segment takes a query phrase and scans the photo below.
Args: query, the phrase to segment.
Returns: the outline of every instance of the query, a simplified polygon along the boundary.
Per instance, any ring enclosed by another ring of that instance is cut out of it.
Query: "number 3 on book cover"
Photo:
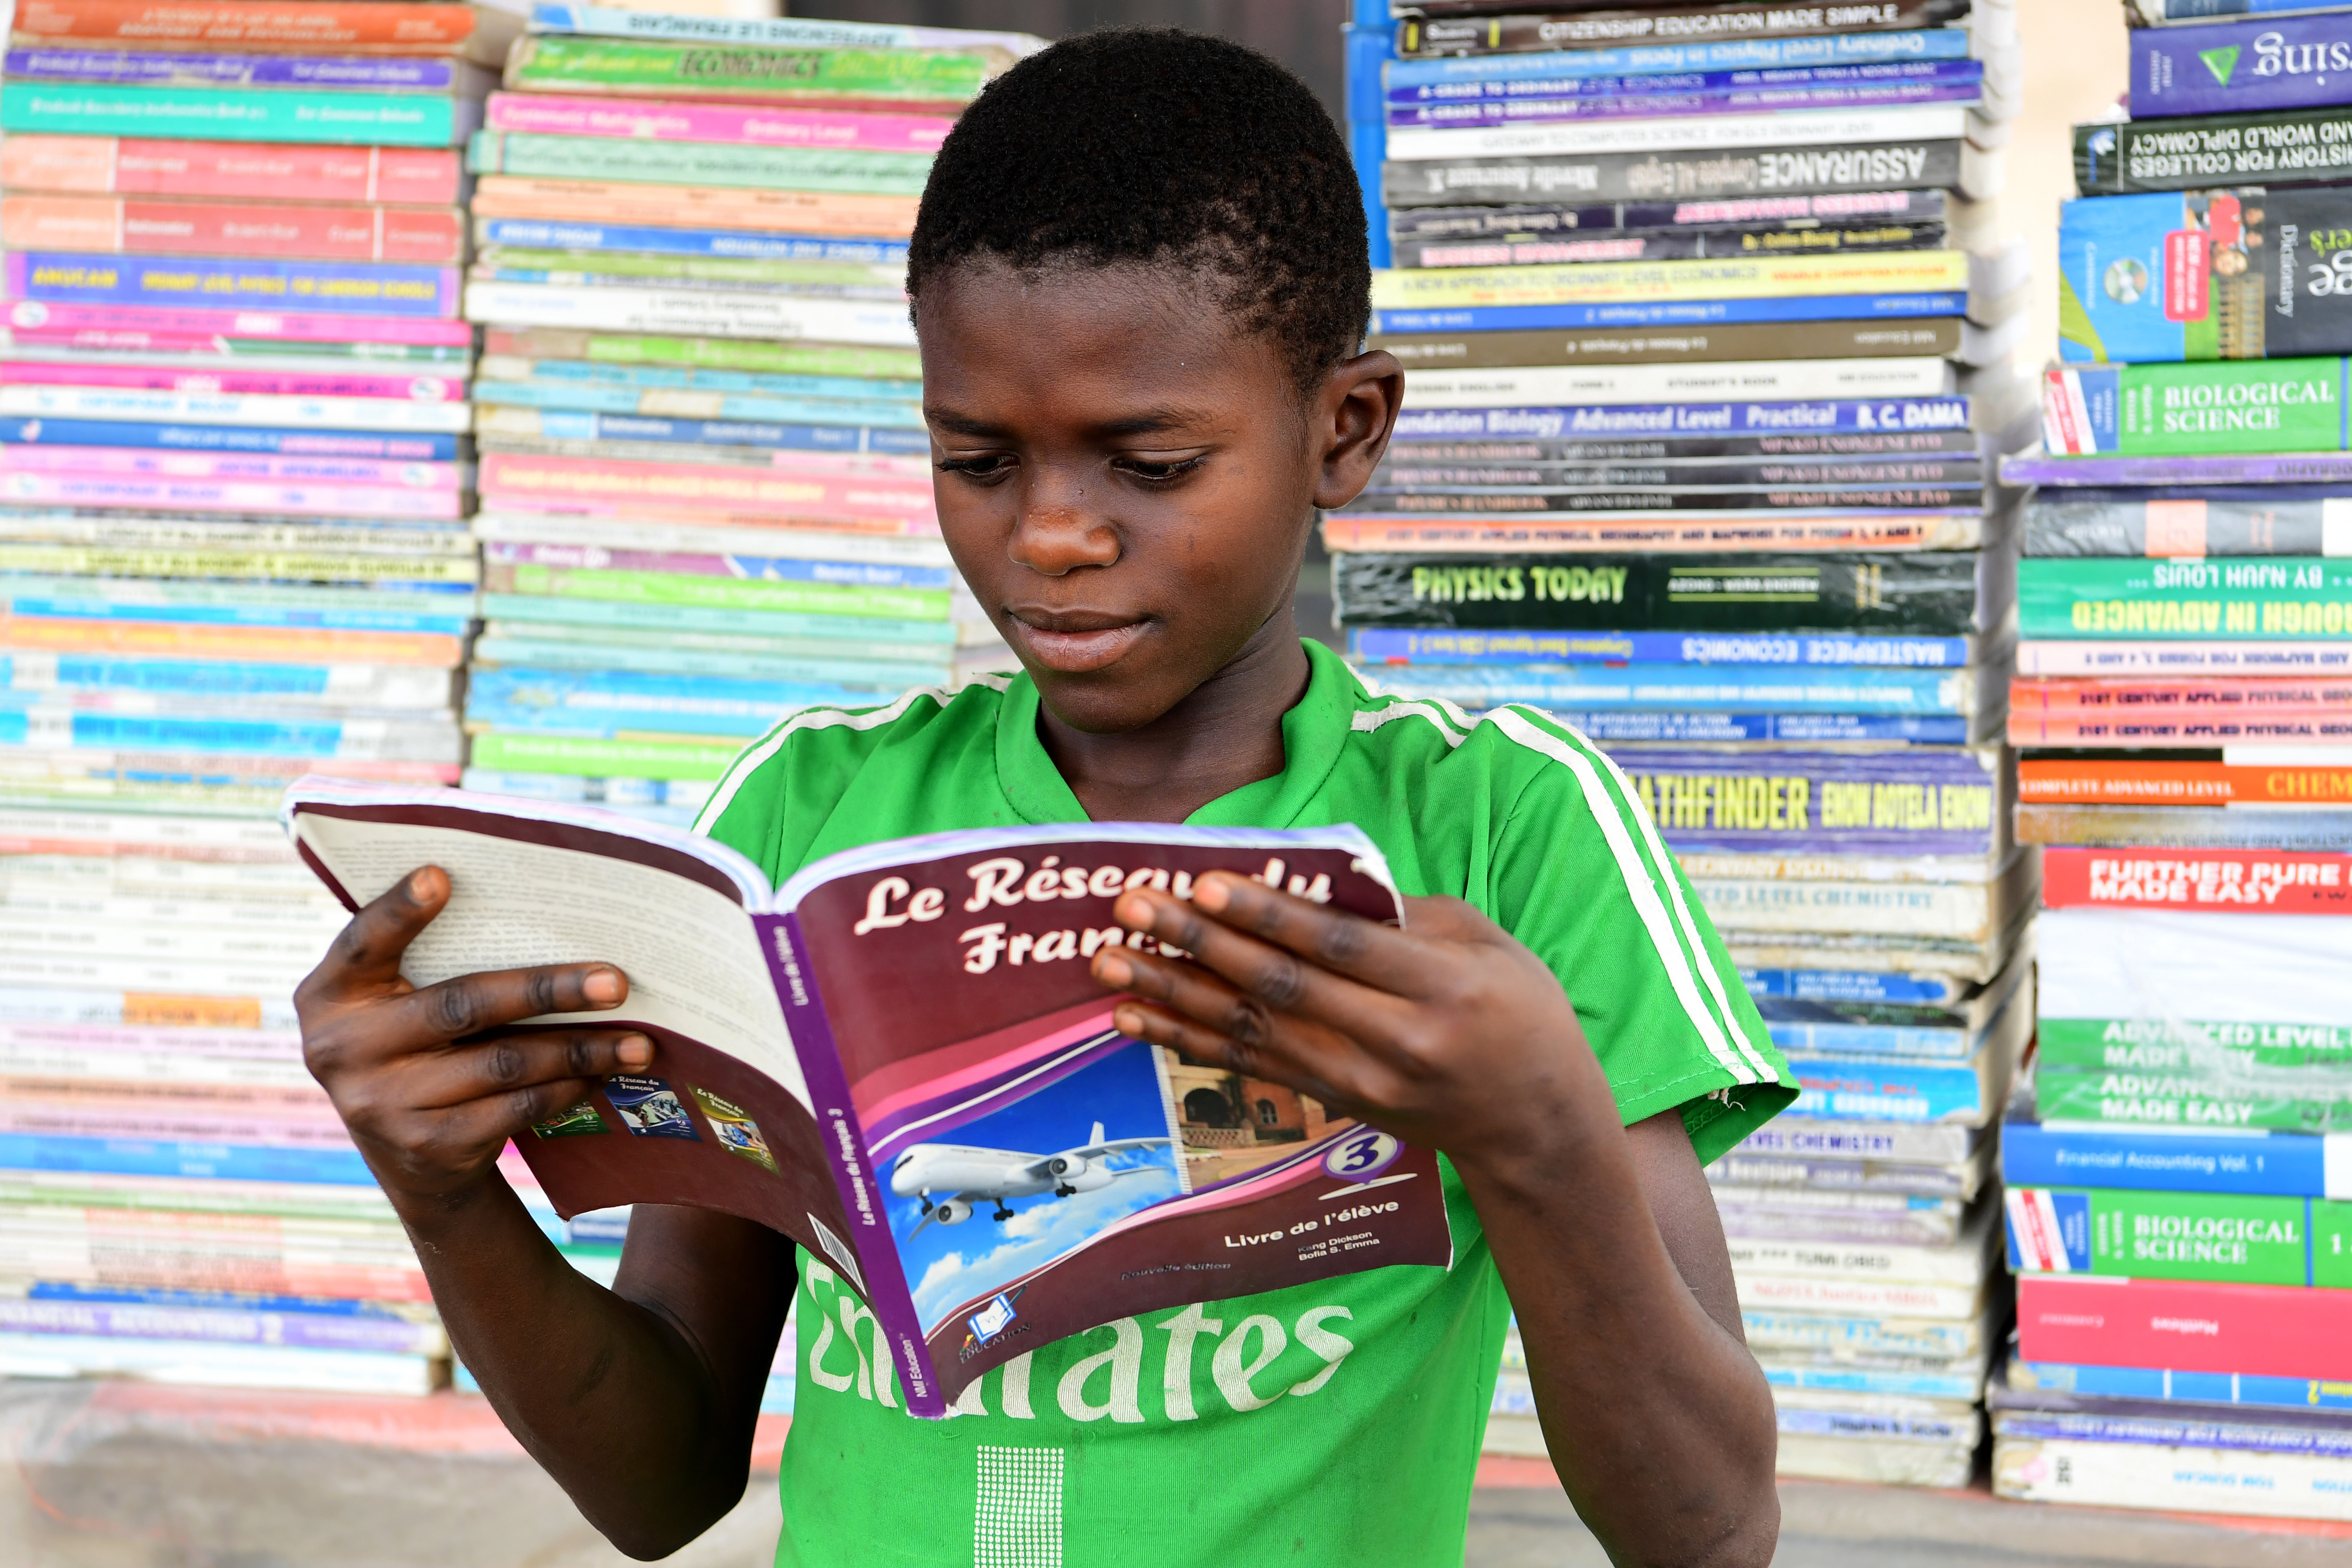
[[[468,972],[599,959],[624,969],[632,992],[614,1012],[541,1016],[526,1027],[636,1026],[656,1041],[656,1061],[536,1126],[520,1150],[562,1214],[640,1202],[716,1207],[772,1226],[837,1268],[871,1305],[911,1414],[937,1417],[985,1371],[1055,1340],[1125,1316],[1267,1290],[1388,1264],[1449,1267],[1453,1254],[1435,1158],[1277,1084],[1121,1036],[1088,962],[1106,944],[1144,945],[1110,914],[1123,889],[1147,885],[1181,893],[1210,869],[1246,874],[1364,918],[1394,922],[1402,910],[1381,853],[1353,826],[1286,832],[1116,824],[977,830],[875,845],[822,859],[772,890],[752,863],[712,841],[588,809],[317,781],[290,791],[284,812],[300,854],[353,910],[425,863],[444,867],[455,889],[449,906],[408,951],[404,972],[420,986]]]

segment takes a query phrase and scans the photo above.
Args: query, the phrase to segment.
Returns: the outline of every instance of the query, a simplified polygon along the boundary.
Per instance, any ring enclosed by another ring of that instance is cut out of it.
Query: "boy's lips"
[[[1103,668],[1122,656],[1145,632],[1146,623],[1139,620],[1115,621],[1107,616],[1076,615],[1055,616],[1014,611],[1007,616],[1017,636],[1038,663],[1059,673],[1082,674]]]

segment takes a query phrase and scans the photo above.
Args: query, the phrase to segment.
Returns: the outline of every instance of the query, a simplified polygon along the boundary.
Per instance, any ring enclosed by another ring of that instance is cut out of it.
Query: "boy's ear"
[[[1353,500],[1369,482],[1391,437],[1402,400],[1405,375],[1400,363],[1384,349],[1356,355],[1332,369],[1316,406],[1315,434],[1321,451],[1313,504],[1319,510],[1333,510]]]

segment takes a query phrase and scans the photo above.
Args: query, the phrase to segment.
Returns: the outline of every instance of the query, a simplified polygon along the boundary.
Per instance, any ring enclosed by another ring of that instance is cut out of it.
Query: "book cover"
[[[1553,79],[1657,75],[1715,71],[1756,71],[1895,62],[1965,59],[1969,52],[1969,35],[1960,28],[1918,28],[1897,32],[1859,32],[1769,38],[1758,37],[1617,46],[1554,47],[1529,54],[1459,53],[1424,58],[1402,49],[1383,78],[1391,95],[1406,88],[1523,90],[1523,85]],[[1554,17],[1555,27],[1568,19]]]
[[[319,786],[290,795],[285,816],[306,858],[352,908],[428,857],[482,900],[475,919],[460,896],[408,958],[419,978],[593,950],[613,958],[634,980],[625,1018],[657,1041],[652,1068],[618,1078],[526,1141],[524,1153],[560,1214],[654,1200],[720,1207],[785,1232],[834,1266],[875,1311],[909,1413],[937,1419],[974,1377],[1031,1348],[1114,1317],[1192,1300],[1202,1268],[1238,1293],[1393,1264],[1446,1267],[1453,1257],[1433,1156],[1328,1115],[1315,1102],[1118,1036],[1084,959],[1125,933],[1108,915],[1124,886],[1230,866],[1371,917],[1395,919],[1396,899],[1376,849],[1348,827],[1286,833],[1095,825],[943,836],[858,850],[810,867],[774,894],[751,863],[710,842],[585,810],[511,801],[459,807],[428,795]],[[998,1242],[974,1258],[960,1226],[977,1223]],[[910,993],[909,973],[936,977]]]
[[[1580,303],[1636,302],[1882,294],[1966,290],[1970,285],[1970,258],[1964,252],[1924,251],[1855,256],[1769,257],[1535,268],[1394,270],[1374,274],[1374,308],[1388,310]]]
[[[2223,1283],[2028,1275],[2018,1279],[2019,1354],[2030,1361],[2336,1380],[2352,1378],[2352,1293],[2300,1288]]]
[[[182,258],[147,259],[91,253],[16,251],[4,258],[7,293],[23,300],[46,303],[176,307],[193,305],[215,310],[226,305],[315,307],[338,313],[436,319],[455,317],[459,284],[456,268],[378,263]]]

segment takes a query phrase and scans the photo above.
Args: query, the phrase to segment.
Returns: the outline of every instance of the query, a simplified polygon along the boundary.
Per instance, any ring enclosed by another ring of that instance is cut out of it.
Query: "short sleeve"
[[[1714,1160],[1795,1100],[1794,1074],[1774,1046],[1717,931],[1623,775],[1607,757],[1576,733],[1529,710],[1506,709],[1490,713],[1486,721],[1515,747],[1521,781],[1500,825],[1488,878],[1493,916],[1557,973],[1610,1080],[1624,1124],[1678,1109],[1702,1163]]]

